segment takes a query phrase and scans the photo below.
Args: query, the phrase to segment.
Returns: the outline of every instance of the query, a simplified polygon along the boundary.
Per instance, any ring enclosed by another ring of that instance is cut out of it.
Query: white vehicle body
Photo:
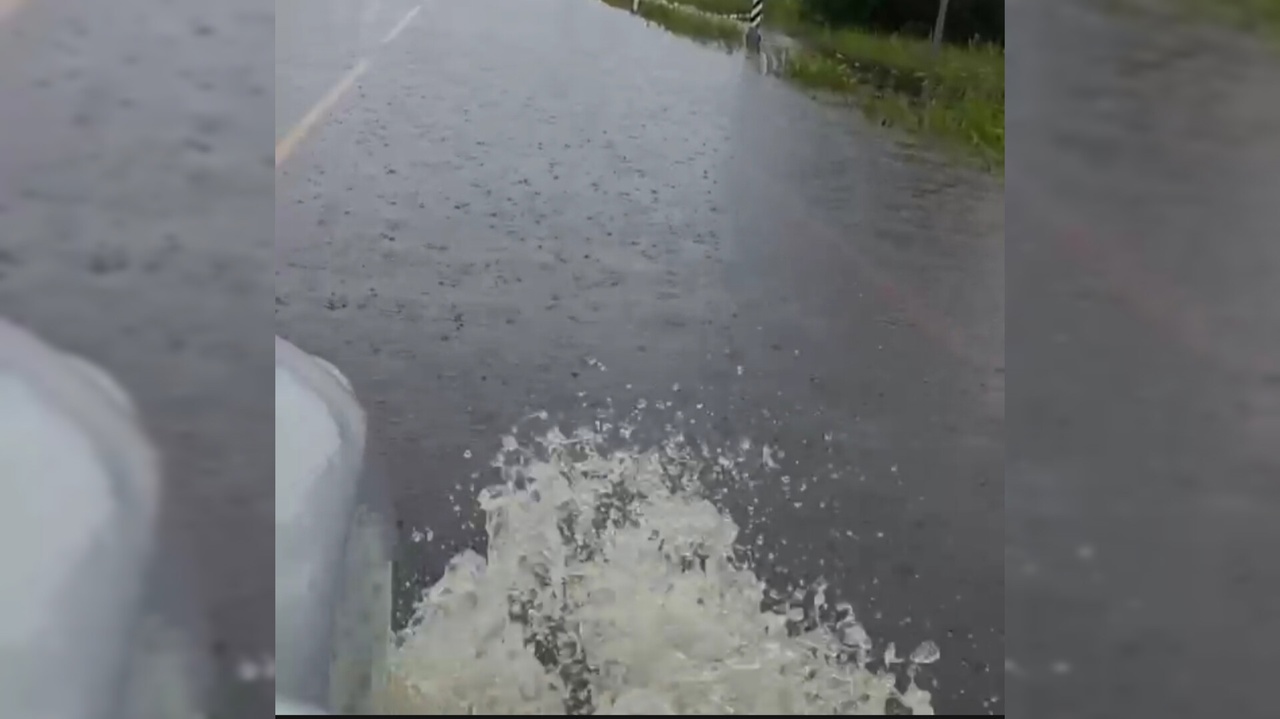
[[[276,341],[276,680],[278,713],[363,713],[372,710],[373,695],[391,638],[391,527],[385,496],[365,463],[366,419],[346,378],[329,363],[306,353],[281,338]]]
[[[200,618],[176,576],[177,567],[158,529],[162,486],[160,464],[125,390],[98,366],[54,348],[27,331],[0,318],[0,716],[51,719],[175,719],[203,716],[207,675]]]

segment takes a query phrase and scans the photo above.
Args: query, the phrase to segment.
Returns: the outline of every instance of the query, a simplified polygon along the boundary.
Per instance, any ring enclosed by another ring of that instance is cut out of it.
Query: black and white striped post
[[[764,7],[764,0],[752,0],[752,4],[748,18],[748,27],[746,38],[748,49],[752,51],[759,51],[761,44],[761,37],[760,28],[762,20]]]

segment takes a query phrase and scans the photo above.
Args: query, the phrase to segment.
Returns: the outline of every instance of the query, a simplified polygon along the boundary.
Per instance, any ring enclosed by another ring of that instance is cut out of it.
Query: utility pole
[[[940,0],[939,9],[933,34],[933,47],[935,52],[940,48],[943,38],[946,15],[948,7],[949,0]]]

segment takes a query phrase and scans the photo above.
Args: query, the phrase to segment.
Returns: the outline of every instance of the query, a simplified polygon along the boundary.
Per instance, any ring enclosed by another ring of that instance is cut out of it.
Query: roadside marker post
[[[746,36],[746,42],[749,50],[757,52],[760,50],[762,38],[760,31],[764,8],[764,0],[753,0],[750,12],[748,19],[749,25]]]

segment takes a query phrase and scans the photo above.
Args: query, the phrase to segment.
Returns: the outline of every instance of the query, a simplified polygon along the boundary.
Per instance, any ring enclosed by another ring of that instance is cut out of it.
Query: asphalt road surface
[[[827,575],[831,597],[854,602],[874,638],[910,649],[925,638],[937,641],[943,658],[925,676],[941,710],[982,713],[1002,711],[1004,640],[1003,441],[1004,191],[999,181],[904,145],[844,107],[817,102],[737,56],[696,45],[592,0],[367,1],[281,0],[276,3],[277,103],[276,320],[279,334],[340,366],[369,410],[375,461],[390,478],[402,532],[401,581],[413,588],[434,580],[453,553],[480,540],[451,507],[472,497],[503,432],[531,411],[546,410],[567,429],[593,420],[601,409],[663,399],[698,421],[708,443],[748,438],[778,446],[792,475],[837,473],[819,489],[830,501],[796,510],[779,495],[764,536],[778,560],[760,570],[772,580]],[[435,540],[412,545],[409,534],[430,527]]]
[[[1043,718],[1141,716],[1275,716],[1275,704],[1266,691],[1280,662],[1280,565],[1274,557],[1280,534],[1280,232],[1280,57],[1240,34],[1180,24],[1079,1],[1008,3],[1008,170],[1009,382],[1006,517],[1009,526],[1007,708],[1011,715]]]
[[[272,195],[270,98],[272,94],[271,11],[252,0],[189,3],[131,0],[104,3],[87,0],[0,1],[0,313],[35,330],[47,340],[102,365],[132,393],[165,460],[164,545],[179,545],[208,621],[209,649],[219,660],[219,708],[234,717],[266,715],[272,705],[269,681],[240,682],[236,667],[266,667],[273,652],[272,328],[270,314]]]

